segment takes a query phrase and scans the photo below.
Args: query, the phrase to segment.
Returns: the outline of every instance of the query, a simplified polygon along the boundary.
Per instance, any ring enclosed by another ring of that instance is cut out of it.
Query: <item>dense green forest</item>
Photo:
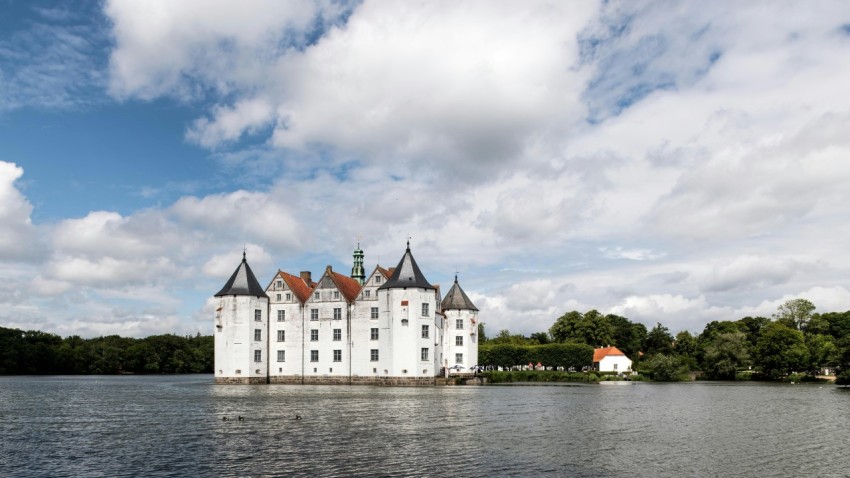
[[[84,339],[77,336],[62,338],[56,335],[37,331],[25,331],[0,327],[0,374],[99,374],[142,373],[152,374],[167,373],[213,373],[214,344],[212,336],[193,336],[159,335],[140,339],[111,336]]]
[[[697,335],[683,330],[674,336],[660,322],[649,331],[644,325],[616,315],[604,315],[595,310],[585,312],[571,311],[556,319],[548,331],[535,333],[527,337],[504,330],[488,340],[482,323],[479,329],[481,344],[479,350],[480,363],[484,365],[503,365],[505,355],[511,352],[516,359],[515,365],[538,361],[535,348],[547,344],[582,344],[589,348],[615,345],[634,361],[633,368],[649,379],[660,381],[684,380],[696,373],[703,378],[723,380],[748,379],[781,380],[814,378],[825,368],[840,371],[838,383],[850,384],[850,312],[815,314],[815,305],[805,299],[793,299],[783,303],[772,317],[746,317],[732,321],[712,321]],[[554,363],[538,360],[548,365]],[[586,349],[583,356],[587,362]]]

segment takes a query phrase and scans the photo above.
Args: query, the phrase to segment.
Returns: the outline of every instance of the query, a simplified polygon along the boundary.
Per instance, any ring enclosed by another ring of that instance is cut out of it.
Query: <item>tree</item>
[[[748,317],[741,318],[738,322],[743,325],[744,331],[751,346],[755,345],[761,333],[761,329],[770,322],[770,319],[763,317]]]
[[[678,381],[686,379],[688,370],[681,363],[677,357],[659,353],[653,356],[647,363],[645,369],[653,381]]]
[[[547,344],[551,342],[549,336],[547,332],[537,332],[531,334],[529,338],[533,342],[543,345]]]
[[[487,342],[487,337],[485,331],[485,325],[483,322],[479,322],[477,326],[478,337],[479,339],[479,344],[483,344]]]
[[[695,358],[697,356],[698,348],[698,343],[696,338],[692,336],[689,332],[685,330],[678,333],[675,338],[674,350],[679,356],[691,357]]]
[[[704,370],[709,378],[725,380],[731,380],[735,378],[738,369],[746,365],[749,361],[748,344],[746,336],[743,332],[736,332],[732,333],[726,333],[718,335],[706,348],[704,354]]]
[[[809,357],[809,370],[812,375],[816,375],[821,367],[836,365],[839,359],[839,351],[832,337],[828,335],[815,334],[805,333],[805,341]]]
[[[642,349],[643,344],[647,334],[647,329],[643,324],[630,322],[627,318],[610,314],[605,317],[612,328],[612,336],[613,344],[633,360],[637,360],[638,354]]]
[[[512,334],[506,329],[502,329],[496,337],[488,340],[488,343],[495,344],[504,344],[525,345],[529,345],[529,340],[520,334]]]
[[[582,320],[582,314],[577,311],[572,311],[566,313],[557,319],[553,325],[549,328],[549,333],[553,341],[562,343],[574,337],[576,333],[575,331],[578,323]]]
[[[780,378],[789,373],[806,369],[808,362],[808,351],[805,345],[803,333],[778,322],[772,322],[764,327],[755,347],[754,353],[756,366],[768,377],[774,379]]]
[[[583,314],[581,319],[578,323],[575,331],[576,339],[589,345],[596,347],[600,347],[612,344],[613,328],[607,318],[594,309]]]
[[[668,355],[672,352],[672,348],[673,338],[668,329],[659,323],[650,331],[649,331],[646,337],[646,351],[647,355],[663,354]]]
[[[777,308],[777,313],[773,315],[775,320],[791,328],[795,328],[798,330],[803,330],[808,322],[811,318],[812,314],[816,307],[809,301],[805,299],[799,298],[788,300]]]

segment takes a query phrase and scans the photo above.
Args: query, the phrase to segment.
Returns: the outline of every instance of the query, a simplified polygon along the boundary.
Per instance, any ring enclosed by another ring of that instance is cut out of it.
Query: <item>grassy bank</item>
[[[574,372],[552,371],[491,371],[480,374],[486,377],[491,384],[508,383],[535,382],[567,382],[594,383],[602,381],[617,380],[625,380],[615,375],[601,374],[594,372]],[[640,380],[639,375],[638,377],[628,377],[633,380]]]

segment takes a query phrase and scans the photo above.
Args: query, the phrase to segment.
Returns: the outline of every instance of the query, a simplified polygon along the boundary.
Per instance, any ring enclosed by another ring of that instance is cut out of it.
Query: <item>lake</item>
[[[617,383],[562,385],[407,388],[383,388],[366,386],[212,385],[212,375],[179,376],[0,377],[0,477],[153,476],[532,476],[546,474],[571,477],[760,476],[772,477],[843,476],[850,474],[850,391],[832,385],[741,383]]]

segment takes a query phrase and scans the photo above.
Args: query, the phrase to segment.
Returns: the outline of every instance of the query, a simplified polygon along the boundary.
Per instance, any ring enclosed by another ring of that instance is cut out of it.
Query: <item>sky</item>
[[[366,271],[398,264],[407,243],[429,281],[448,287],[456,274],[491,335],[502,329],[525,334],[546,330],[566,311],[595,309],[646,324],[699,333],[708,321],[772,315],[784,300],[807,297],[821,312],[850,310],[850,6],[847,2],[485,1],[406,2],[157,0],[89,2],[33,2],[0,0],[0,326],[80,336],[212,333],[214,295],[240,263],[243,252],[264,287],[278,270],[349,273],[358,241],[365,252]]]

